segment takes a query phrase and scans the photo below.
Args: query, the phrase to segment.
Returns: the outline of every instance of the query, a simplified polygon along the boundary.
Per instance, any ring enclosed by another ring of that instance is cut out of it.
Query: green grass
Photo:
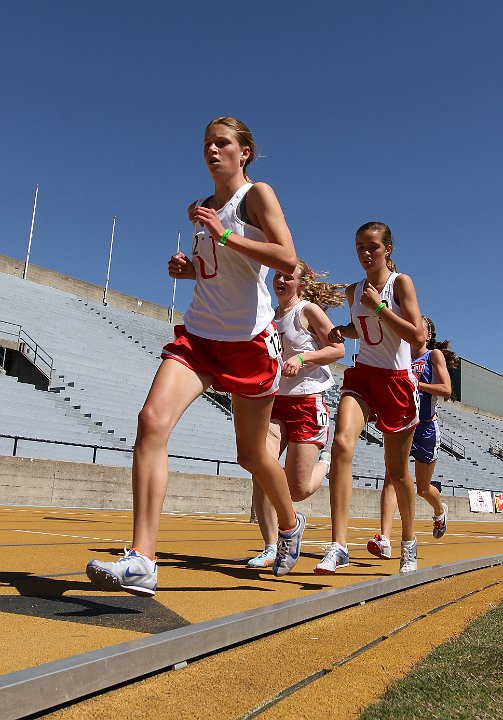
[[[438,647],[405,678],[387,691],[380,702],[367,707],[359,720],[494,720],[503,719],[503,604],[473,623],[458,639]]]

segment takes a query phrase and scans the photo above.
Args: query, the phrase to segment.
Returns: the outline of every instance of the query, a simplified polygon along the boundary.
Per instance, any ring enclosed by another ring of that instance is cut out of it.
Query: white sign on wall
[[[479,512],[492,513],[493,511],[492,494],[490,491],[470,490],[468,492],[469,496],[470,510],[473,512]]]

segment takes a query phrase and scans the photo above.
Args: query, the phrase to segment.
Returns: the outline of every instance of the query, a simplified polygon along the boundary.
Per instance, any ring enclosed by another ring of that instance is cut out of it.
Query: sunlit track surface
[[[7,673],[129,641],[141,641],[177,628],[182,632],[191,625],[290,601],[305,601],[334,589],[349,588],[374,580],[398,577],[398,533],[392,537],[396,558],[386,562],[370,557],[366,550],[366,540],[378,530],[371,520],[353,520],[350,537],[351,565],[332,578],[313,576],[312,570],[329,538],[329,522],[324,519],[315,519],[309,523],[302,557],[294,571],[282,580],[275,579],[270,571],[258,572],[245,569],[244,560],[260,549],[259,529],[244,517],[177,514],[163,517],[159,545],[160,569],[159,578],[160,590],[153,601],[94,591],[83,574],[86,562],[92,556],[107,558],[119,555],[129,538],[132,515],[125,511],[88,511],[65,509],[0,508],[0,542],[5,560],[0,576],[0,622],[6,650],[1,659],[1,672]],[[503,544],[500,523],[451,523],[448,534],[440,543],[431,538],[431,524],[418,521],[420,568],[490,555],[501,555]],[[226,717],[246,717],[245,712],[257,711],[262,701],[258,702]],[[278,688],[282,690],[296,684],[296,680]],[[278,706],[287,703],[287,698],[282,696]],[[311,673],[305,673],[298,681],[304,681]],[[461,577],[468,578],[477,573],[471,572]],[[274,691],[265,700],[276,697]],[[277,712],[272,708],[259,712]]]

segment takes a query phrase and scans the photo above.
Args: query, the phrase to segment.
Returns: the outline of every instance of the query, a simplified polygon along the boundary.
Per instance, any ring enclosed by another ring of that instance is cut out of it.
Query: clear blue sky
[[[263,156],[251,167],[251,177],[271,183],[280,199],[300,256],[335,281],[352,282],[363,276],[354,251],[354,230],[369,219],[388,222],[397,242],[393,255],[398,268],[414,277],[422,312],[436,320],[439,339],[450,338],[456,352],[503,374],[501,302],[502,241],[503,5],[500,1],[346,2],[332,1],[172,2],[10,0],[2,3],[0,19],[0,253],[25,259],[35,187],[40,186],[31,262],[99,284],[105,283],[112,218],[118,215],[109,288],[167,305],[172,291],[166,263],[175,248],[178,228],[182,228],[182,250],[189,251],[190,229],[185,210],[190,201],[210,193],[212,186],[201,156],[204,125],[216,115],[227,114],[242,118],[254,132]],[[192,282],[178,283],[178,309],[186,309]],[[346,322],[347,309],[332,312],[334,322]]]

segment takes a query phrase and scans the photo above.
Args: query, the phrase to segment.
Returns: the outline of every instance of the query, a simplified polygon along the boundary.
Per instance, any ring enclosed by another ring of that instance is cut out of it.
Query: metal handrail
[[[59,445],[88,448],[93,450],[93,455],[92,464],[96,464],[97,450],[109,450],[111,451],[133,453],[134,448],[122,448],[73,442],[40,438],[35,438],[16,435],[0,434],[0,438],[14,439],[12,457],[16,457],[18,442],[21,441],[35,442]],[[212,462],[216,464],[216,475],[220,475],[220,465],[240,465],[235,461],[207,458],[170,454],[170,458],[193,460],[204,462]]]
[[[0,320],[0,325],[6,325],[17,328],[17,332],[10,332],[7,330],[0,330],[0,335],[8,335],[16,338],[21,352],[51,381],[54,365],[54,359],[44,350],[38,344],[22,327],[22,325],[3,320]],[[48,369],[42,368],[36,363],[39,359]],[[34,353],[34,357],[32,358],[26,348],[30,350]]]
[[[451,437],[447,435],[443,432],[441,432],[441,447],[443,446],[449,450],[450,450],[460,457],[466,458],[466,450],[465,446],[460,443],[456,441]]]

